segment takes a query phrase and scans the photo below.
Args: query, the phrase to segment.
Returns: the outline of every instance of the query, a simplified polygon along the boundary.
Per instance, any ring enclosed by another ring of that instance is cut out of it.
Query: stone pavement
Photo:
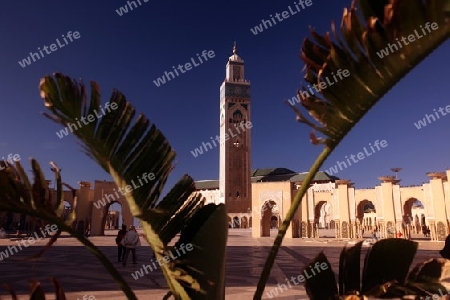
[[[49,294],[54,290],[48,278],[55,276],[60,282],[66,293],[69,300],[82,299],[84,295],[91,295],[98,299],[126,299],[126,298],[111,277],[93,255],[89,252],[76,240],[68,236],[63,236],[40,258],[33,261],[23,261],[24,258],[39,251],[46,241],[40,241],[7,258],[0,261],[0,283],[8,283],[15,289],[21,299],[28,299],[28,279],[33,278],[39,280],[50,299],[55,299],[54,295]],[[251,300],[263,266],[277,231],[273,231],[271,237],[252,239],[250,230],[244,229],[230,229],[227,248],[226,299],[241,300]],[[338,270],[338,261],[340,252],[345,245],[351,246],[348,241],[325,238],[311,240],[301,239],[285,239],[274,266],[272,270],[270,279],[266,287],[266,292],[276,287],[278,283],[285,283],[286,278],[296,277],[301,274],[301,268],[321,251],[326,254],[335,272]],[[117,260],[117,250],[114,240],[115,230],[102,237],[91,237],[90,239],[114,264],[125,279],[132,287],[139,299],[161,299],[167,293],[168,289],[163,276],[159,269],[137,280],[133,279],[131,273],[139,269],[144,263],[148,263],[151,259],[151,252],[145,247],[146,243],[141,239],[143,246],[138,251],[138,265],[129,264],[124,268]],[[443,242],[419,241],[419,250],[416,256],[414,264],[418,263],[430,258],[439,257],[438,251],[443,247]],[[292,285],[292,289],[280,293],[275,299],[284,300],[308,299],[302,285]],[[8,245],[18,245],[8,239],[0,239],[0,252],[5,251]],[[7,295],[0,287],[0,296]],[[262,299],[270,299],[266,293]],[[364,247],[363,255],[368,250]],[[11,299],[7,296],[0,299]]]

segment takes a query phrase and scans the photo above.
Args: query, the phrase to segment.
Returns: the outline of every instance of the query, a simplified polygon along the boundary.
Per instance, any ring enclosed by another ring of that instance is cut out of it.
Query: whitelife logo
[[[171,259],[175,260],[180,257],[181,257],[182,254],[177,250],[179,250],[184,254],[186,254],[186,251],[191,251],[194,249],[192,244],[190,243],[186,244],[186,246],[183,242],[179,247],[180,248],[174,247],[174,251],[178,254],[174,256],[172,253],[172,250],[169,250],[168,253],[171,256],[165,256],[162,258],[163,262],[161,262],[161,258],[158,258],[157,261],[160,267],[166,264],[170,263]],[[146,275],[147,274],[152,271],[157,269],[157,267],[154,260],[152,258],[151,262],[153,266],[144,264],[141,269],[131,274],[134,279],[136,280],[144,276],[144,270]]]
[[[128,13],[128,8],[129,7],[131,11],[133,10],[132,3],[134,6],[134,8],[136,8],[138,7],[136,3],[136,1],[127,1],[127,5],[125,5],[116,10],[117,14],[120,16],[121,16],[126,13]],[[145,3],[149,1],[150,0],[137,0],[137,1],[141,7],[142,3],[140,2],[143,1]],[[128,7],[126,6],[128,5]]]
[[[3,156],[1,161],[4,163],[4,167],[1,163],[0,166],[0,170],[6,169],[8,167],[15,164],[13,163],[21,159],[19,154],[14,154],[14,156],[11,152],[5,160],[5,156],[4,158]]]
[[[58,37],[56,40],[57,43],[59,47],[59,49],[56,44],[52,44],[48,47],[44,45],[42,51],[38,46],[38,50],[41,55],[40,57],[38,53],[36,53],[30,52],[30,55],[26,58],[21,61],[18,62],[21,67],[25,69],[26,66],[31,64],[31,58],[35,63],[36,59],[40,59],[44,57],[43,50],[44,50],[46,54],[50,54],[65,46],[69,44],[69,43],[66,39],[66,37],[71,41],[69,42],[73,42],[73,39],[79,39],[81,36],[79,32],[77,31],[73,32],[69,31],[66,36],[62,35],[65,44],[61,44]],[[50,49],[50,52],[47,50]]]
[[[369,143],[369,146],[372,151],[373,152],[367,151],[366,147],[363,148],[364,152],[358,152],[357,155],[351,154],[349,160],[348,156],[345,156],[346,160],[347,160],[348,166],[351,166],[350,158],[353,162],[353,163],[357,163],[362,160],[366,157],[365,155],[369,156],[373,155],[376,151],[375,152],[374,146],[379,151],[381,150],[380,145],[383,149],[384,148],[388,146],[388,144],[386,140],[381,140],[383,141],[376,140],[373,147],[371,143]],[[343,161],[337,161],[337,164],[333,167],[330,168],[325,172],[330,175],[337,174],[338,172],[338,166],[341,171],[343,170],[342,166],[344,166],[344,168],[347,168],[347,164]]]
[[[255,27],[250,29],[251,32],[255,35],[264,31],[264,28],[267,29],[277,24],[276,19],[280,22],[292,16],[312,5],[312,0],[307,0],[305,1],[301,0],[297,1],[299,2],[294,2],[294,3],[296,10],[297,11],[293,10],[291,6],[288,6],[289,11],[284,11],[280,14],[279,12],[275,14],[275,19],[271,14],[270,17],[272,21],[272,23],[270,20],[266,20],[262,19],[260,25],[255,26]],[[300,4],[301,8],[299,6]]]
[[[414,30],[414,34],[410,34],[407,38],[402,36],[401,40],[405,46],[412,42],[416,41],[416,36],[418,40],[419,39],[427,35],[427,33],[421,25],[420,27],[422,30],[423,36],[418,33],[417,30]],[[376,53],[381,58],[385,57],[396,51],[400,50],[399,49],[395,43],[391,44],[389,43],[387,47]],[[427,29],[428,33],[431,33],[430,26],[432,30],[436,30],[439,28],[437,23],[433,22],[434,23],[427,22],[425,25],[426,30]],[[398,38],[396,38],[398,46],[402,49],[403,47]],[[409,43],[405,40],[408,39]]]
[[[436,121],[436,119],[440,119],[440,117],[436,109],[433,109],[434,112],[436,116],[436,118],[431,113],[430,115],[426,114],[425,113],[425,118],[422,119],[415,123],[414,124],[417,129],[421,129],[423,127],[427,126],[427,122],[425,121],[428,121],[428,124],[432,124],[431,123]],[[446,113],[445,111],[444,113],[444,108],[440,107],[438,110],[441,114],[442,116],[446,116],[449,112],[450,114],[450,105],[447,105],[445,108]]]
[[[287,287],[285,284],[278,284],[277,288],[273,289],[268,292],[266,292],[267,296],[271,299],[278,295],[278,288],[280,291],[280,293],[283,293],[285,289],[286,291],[291,288],[292,288],[291,283],[291,282],[296,285],[300,284],[300,283],[305,281],[305,279],[309,279],[318,274],[322,271],[324,271],[328,269],[328,264],[325,262],[321,262],[323,263],[316,262],[314,266],[310,266],[309,274],[307,269],[303,270],[303,275],[301,274],[296,277],[292,276],[290,280],[286,278],[285,280],[288,285]],[[297,279],[298,281],[295,280]]]
[[[243,133],[245,130],[245,128],[248,129],[252,128],[252,123],[248,120],[245,124],[243,120],[239,126],[234,126],[235,130],[236,128],[237,134],[233,134],[231,128],[228,129],[229,135],[226,132],[224,140],[221,140],[219,135],[216,135],[216,138],[210,137],[211,140],[215,148],[218,144],[221,144],[230,139],[230,135],[231,137],[235,137],[242,132],[238,129],[241,128]],[[205,150],[205,152],[206,152],[213,149],[213,147],[210,142],[203,142],[202,144],[199,148],[195,148],[194,151],[190,151],[192,155],[196,158],[197,157],[201,154],[203,154],[203,152],[202,145]],[[217,143],[213,140],[217,140]],[[209,146],[209,149],[206,147]]]
[[[342,72],[339,68],[336,75],[332,71],[332,76],[334,80],[335,81],[330,81],[329,77],[326,77],[322,79],[318,85],[313,83],[313,87],[312,87],[309,84],[307,88],[310,91],[300,91],[298,92],[302,94],[303,97],[307,98],[311,97],[314,93],[312,89],[312,88],[316,91],[317,92],[319,92],[336,83],[339,81],[337,77],[341,80],[342,80],[347,77],[350,76],[350,72],[346,69],[345,68]],[[299,93],[298,95],[288,100],[289,103],[293,106],[297,103],[301,102]]]
[[[54,232],[58,230],[58,228],[56,224],[51,225],[47,224],[44,230],[40,227],[42,237],[39,237],[38,233],[36,232],[35,231],[33,235],[36,237],[29,237],[26,239],[22,239],[19,241],[16,240],[17,245],[19,248],[19,250],[17,250],[16,246],[8,246],[6,251],[0,252],[0,261],[7,258],[11,255],[11,256],[15,254],[20,250],[22,250],[22,245],[26,248],[36,242],[36,240],[42,240],[46,236],[46,232]],[[14,252],[14,254],[12,250],[16,251]]]
[[[153,81],[156,86],[160,88],[161,85],[166,83],[166,77],[168,82],[172,79],[176,79],[174,73],[170,71],[168,73],[167,71],[162,75],[164,76],[160,77]],[[178,76],[180,75],[177,70],[178,69],[181,73],[185,73],[193,68],[190,62],[183,64],[182,66],[180,63],[177,68],[174,66],[172,67],[176,75]],[[208,50],[210,51],[203,50],[202,55],[201,55],[205,61],[208,61],[208,57],[210,58],[214,58],[215,54],[213,50]],[[197,52],[197,57],[200,63],[198,65],[196,62],[192,57],[191,61],[195,68],[203,63],[203,61],[200,56]],[[183,66],[184,66],[185,70],[183,70]],[[169,77],[172,76],[172,78]]]
[[[113,189],[114,193],[115,194],[107,194],[103,195],[102,199],[95,202],[94,201],[94,206],[98,209],[105,206],[108,203],[110,203],[120,199],[120,195],[117,193],[116,189]],[[125,186],[125,192],[121,187],[117,190],[124,196],[128,193],[132,192],[134,186],[134,189],[138,189],[140,187],[144,185],[141,180],[141,176],[138,176],[137,179],[141,185],[137,185],[134,181],[135,180],[131,180],[133,187],[130,185]],[[156,179],[154,178],[156,178],[154,173],[144,173],[142,176],[142,180],[144,180],[146,184],[147,183],[149,182],[148,179],[151,181]]]
[[[95,296],[91,295],[85,295],[80,299],[81,298],[77,298],[77,300],[95,300],[96,298]]]
[[[93,114],[89,114],[86,119],[83,115],[79,121],[76,117],[76,123],[68,123],[68,125],[63,129],[62,129],[58,132],[56,132],[56,135],[61,139],[64,137],[69,135],[69,129],[71,133],[72,133],[77,130],[83,126],[80,122],[81,121],[84,125],[88,125],[89,123],[93,122],[97,119],[101,118],[102,116],[107,115],[103,107],[100,114],[96,111],[94,110],[95,117]],[[114,110],[118,108],[118,106],[116,102],[111,103],[111,105],[109,102],[105,103],[105,108],[107,112],[111,112],[111,109]],[[87,123],[86,121],[87,118]]]

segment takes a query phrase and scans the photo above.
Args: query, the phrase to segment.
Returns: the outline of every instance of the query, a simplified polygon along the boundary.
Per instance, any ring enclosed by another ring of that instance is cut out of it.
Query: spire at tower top
[[[244,62],[239,56],[237,53],[237,50],[236,41],[234,41],[233,51],[233,55],[231,57],[230,55],[229,61],[238,62],[243,63]]]

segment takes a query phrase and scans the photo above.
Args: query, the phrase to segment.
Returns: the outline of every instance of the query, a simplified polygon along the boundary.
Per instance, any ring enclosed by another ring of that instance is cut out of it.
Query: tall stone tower
[[[228,213],[247,213],[251,208],[251,175],[250,152],[250,133],[252,125],[250,118],[250,81],[244,79],[244,62],[237,54],[236,44],[233,49],[233,55],[229,57],[226,67],[226,77],[220,88],[220,173],[219,178],[220,200],[226,204]]]

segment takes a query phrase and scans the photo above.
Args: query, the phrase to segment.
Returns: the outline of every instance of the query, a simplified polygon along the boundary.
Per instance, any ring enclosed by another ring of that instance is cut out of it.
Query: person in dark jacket
[[[127,227],[124,223],[122,226],[122,229],[118,231],[118,233],[116,237],[116,243],[118,247],[118,262],[122,262],[125,255],[126,250],[125,245],[122,244],[122,242],[127,232]]]
[[[450,233],[446,238],[444,246],[444,248],[439,252],[442,257],[448,259],[450,259]]]

